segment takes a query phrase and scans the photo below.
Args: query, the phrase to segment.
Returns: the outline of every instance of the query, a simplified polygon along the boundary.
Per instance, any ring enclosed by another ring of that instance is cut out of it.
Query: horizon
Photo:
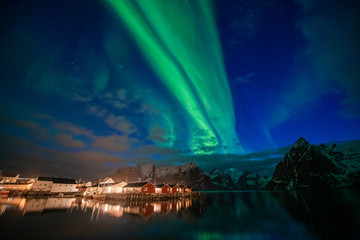
[[[265,2],[259,1],[243,2],[235,1],[184,1],[166,0],[158,2],[127,0],[49,2],[44,0],[32,2],[21,0],[7,0],[0,11],[3,36],[1,40],[0,103],[0,169],[6,172],[24,172],[35,175],[87,177],[93,175],[104,176],[114,173],[119,167],[136,165],[148,162],[157,166],[182,164],[193,158],[201,169],[226,169],[248,166],[262,173],[269,172],[273,163],[301,137],[316,145],[360,140],[360,134],[360,51],[359,16],[356,10],[360,7],[360,3],[354,0],[344,4],[336,0],[310,2],[303,0]],[[219,155],[239,156],[232,159],[214,159]]]

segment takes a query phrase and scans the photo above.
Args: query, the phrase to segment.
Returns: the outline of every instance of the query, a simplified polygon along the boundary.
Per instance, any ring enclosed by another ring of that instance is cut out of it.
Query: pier
[[[199,196],[199,193],[193,192],[195,193],[107,193],[105,198],[108,202],[108,200],[113,201],[143,201],[152,201],[178,199],[192,198],[193,197]]]

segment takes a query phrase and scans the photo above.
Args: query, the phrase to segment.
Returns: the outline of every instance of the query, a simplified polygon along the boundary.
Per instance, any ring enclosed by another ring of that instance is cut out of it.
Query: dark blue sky
[[[5,1],[0,11],[1,51],[0,92],[1,152],[0,169],[31,175],[100,176],[111,173],[120,166],[152,162],[156,164],[178,164],[191,158],[204,168],[221,167],[221,159],[203,163],[201,155],[222,154],[230,153],[239,155],[291,145],[301,136],[313,144],[360,139],[360,15],[357,1],[285,1],[215,1],[204,4],[199,1],[156,1],[154,8],[149,1],[109,1]]]

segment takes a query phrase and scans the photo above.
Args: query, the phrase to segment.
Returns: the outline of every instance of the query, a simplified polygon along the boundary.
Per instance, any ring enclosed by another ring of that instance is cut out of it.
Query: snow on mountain
[[[266,189],[270,190],[285,189],[292,189],[311,188],[316,189],[320,188],[351,187],[355,187],[360,185],[360,141],[352,141],[339,144],[333,143],[326,145],[322,144],[319,146],[309,144],[305,139],[300,138],[293,146],[289,152],[285,156],[283,160],[277,165],[271,181],[267,184]]]

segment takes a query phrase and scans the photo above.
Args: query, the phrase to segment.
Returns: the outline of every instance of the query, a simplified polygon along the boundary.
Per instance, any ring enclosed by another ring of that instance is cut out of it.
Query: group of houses
[[[30,178],[20,178],[19,174],[13,173],[2,173],[1,171],[0,178],[0,195],[2,195],[2,193],[6,193],[10,191],[24,191],[29,190],[32,186],[36,179]]]
[[[185,185],[173,184],[175,185],[165,184],[160,184],[156,185],[151,182],[136,182],[132,183],[122,182],[114,182],[111,178],[107,178],[97,184],[87,188],[84,194],[85,195],[105,194],[110,193],[145,193],[143,194],[150,193],[166,194],[177,193],[191,193],[191,188]]]
[[[25,178],[20,178],[18,174],[2,173],[0,181],[0,195],[7,194],[11,191],[16,193],[27,192],[40,192],[55,193],[53,194],[60,193],[75,193],[79,192],[79,186],[74,179],[61,178],[49,177]]]
[[[54,177],[42,177],[40,176],[36,178],[20,178],[18,174],[10,174],[2,173],[0,180],[0,189],[1,193],[10,192],[28,192],[40,194],[42,193],[53,194],[61,194],[59,193],[67,194],[84,193],[85,196],[100,195],[111,193],[156,193],[158,194],[191,193],[191,188],[185,185],[174,184],[174,185],[164,183],[155,185],[151,182],[136,182],[132,183],[122,182],[115,182],[109,177],[97,182],[95,185],[90,182],[84,184],[76,183],[75,179],[60,178]]]
[[[30,191],[39,192],[62,193],[72,193],[79,192],[75,179],[60,178],[48,177],[38,177],[36,181],[33,185]]]

